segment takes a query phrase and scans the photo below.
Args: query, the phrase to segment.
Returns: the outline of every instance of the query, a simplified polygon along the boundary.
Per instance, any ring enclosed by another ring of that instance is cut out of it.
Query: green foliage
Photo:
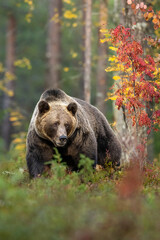
[[[119,197],[120,185],[126,170],[122,170],[119,172],[113,172],[111,178],[106,170],[102,169],[92,171],[92,161],[82,155],[80,163],[81,170],[78,172],[67,172],[67,167],[61,162],[61,158],[57,150],[52,163],[51,174],[48,178],[44,176],[30,181],[28,172],[26,170],[26,164],[23,157],[19,157],[19,151],[12,150],[9,157],[9,161],[1,161],[0,166],[0,239],[7,240],[34,239],[32,240],[45,239],[53,239],[57,240],[72,239],[83,239],[87,237],[90,239],[111,239],[115,240],[122,239],[126,240],[131,239],[143,240],[150,239],[158,239],[159,235],[159,227],[160,217],[158,213],[160,209],[160,205],[159,201],[160,193],[159,183],[160,179],[159,163],[155,161],[154,165],[146,166],[144,173],[143,184],[140,194],[135,195],[131,198],[124,198]],[[11,157],[14,151],[14,158]]]
[[[93,160],[92,160],[88,158],[84,156],[86,155],[81,154],[80,157],[80,161],[78,165],[78,166],[81,170],[80,169],[79,175],[84,183],[86,183],[92,180],[93,178],[93,164],[94,164]]]

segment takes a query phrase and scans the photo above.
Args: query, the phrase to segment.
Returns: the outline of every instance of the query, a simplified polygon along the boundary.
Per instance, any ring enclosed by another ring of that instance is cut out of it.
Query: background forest
[[[1,150],[8,147],[12,139],[11,134],[26,130],[34,107],[44,89],[51,87],[60,87],[69,94],[80,98],[84,98],[83,93],[84,59],[85,50],[84,47],[84,4],[82,1],[34,1],[34,7],[32,1],[24,1],[24,4],[17,1],[1,1],[1,15],[2,19],[0,28],[1,32],[0,45],[3,46],[0,53],[1,65],[1,110],[0,114],[1,126],[1,135],[4,137],[1,140]],[[104,55],[108,48],[98,50],[99,42],[100,17],[100,6],[99,1],[94,1],[92,8],[92,27],[91,46],[89,52],[92,56],[91,65],[91,102],[96,105],[97,74],[101,75],[104,79],[102,97],[101,101],[105,101],[107,89],[106,85],[111,86],[111,76],[106,82],[107,76],[104,70],[107,65],[107,57]],[[11,70],[13,79],[11,86],[7,86],[8,80],[4,69],[8,62],[14,62],[13,66]],[[106,1],[104,11],[106,23],[108,18],[108,6],[113,9],[113,2]],[[14,24],[13,28],[14,34],[9,41],[7,38],[11,29],[9,29],[10,20]],[[103,54],[102,58],[103,66],[97,67],[98,55]],[[4,103],[9,100],[4,98],[6,93],[12,99],[7,109]],[[112,120],[112,107],[110,103],[108,110],[108,115]],[[10,125],[10,122],[13,127],[9,126],[5,133],[4,125]],[[5,117],[9,112],[11,118],[7,121]],[[102,107],[106,110],[108,104],[104,103]],[[11,56],[7,55],[11,46]],[[12,43],[9,47],[10,40]],[[113,22],[109,24],[113,26]],[[102,50],[102,53],[97,52]]]
[[[160,73],[160,55],[159,51],[160,43],[160,0],[148,0],[144,1],[134,0],[45,0],[0,0],[0,13],[1,17],[0,26],[0,239],[102,239],[159,239],[160,219],[159,215],[160,181],[160,136],[159,132],[160,116],[159,103],[160,93],[159,89]],[[123,152],[122,159],[122,167],[116,170],[107,165],[105,169],[98,168],[93,174],[90,160],[82,156],[81,162],[82,170],[77,173],[68,173],[65,165],[61,164],[61,158],[58,153],[54,157],[54,161],[49,178],[45,176],[35,180],[29,180],[25,159],[25,145],[27,130],[34,107],[43,91],[49,87],[62,89],[69,95],[83,99],[98,107],[105,115],[114,129],[122,144]],[[123,164],[129,162],[133,163],[132,167]]]
[[[17,133],[26,132],[33,109],[41,94],[44,90],[50,87],[57,87],[61,88],[69,94],[90,101],[95,105],[104,113],[111,123],[116,121],[119,129],[122,129],[123,123],[118,124],[121,120],[115,116],[118,114],[112,111],[116,106],[110,101],[106,101],[108,92],[111,92],[110,88],[113,84],[113,76],[114,72],[105,72],[105,70],[110,64],[108,61],[113,54],[110,43],[101,42],[100,39],[104,38],[103,30],[115,27],[119,24],[123,24],[127,27],[133,24],[133,15],[127,13],[129,6],[126,1],[122,2],[114,1],[97,1],[89,2],[90,10],[83,1],[72,1],[68,0],[60,1],[26,1],[22,2],[9,0],[7,1],[1,1],[1,21],[0,26],[1,32],[0,43],[1,49],[0,53],[1,73],[1,82],[0,86],[1,92],[0,99],[1,109],[0,114],[1,136],[0,147],[1,151],[8,150],[11,142]],[[151,158],[158,155],[159,148],[157,139],[158,134],[151,135],[152,154]],[[138,35],[145,37],[147,34],[154,35],[154,28],[150,28],[150,22]],[[158,5],[158,1],[147,1],[148,6],[153,5],[155,9]],[[152,48],[152,55],[156,57],[157,52]],[[134,21],[139,21],[139,19],[134,19]]]

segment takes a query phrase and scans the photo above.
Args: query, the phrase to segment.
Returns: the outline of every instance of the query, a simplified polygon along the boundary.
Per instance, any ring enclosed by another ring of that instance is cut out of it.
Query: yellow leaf
[[[17,150],[24,150],[25,148],[25,144],[19,144],[14,148]]]
[[[114,51],[117,51],[119,49],[111,46],[108,48]]]
[[[8,81],[6,82],[11,81],[15,80],[15,75],[14,74],[10,72],[6,72],[5,75],[5,81]]]
[[[105,29],[100,29],[100,32],[105,33],[107,33],[109,31]]]
[[[73,23],[72,25],[74,28],[77,27],[78,24],[77,23]]]
[[[108,99],[112,100],[116,100],[117,98],[117,96],[113,96],[108,98]]]
[[[71,0],[63,0],[63,2],[68,3],[66,4],[71,4]]]
[[[121,77],[119,76],[113,76],[113,79],[116,81],[121,79]]]
[[[55,21],[53,22],[58,23],[60,21],[59,16],[58,12],[57,14],[56,12],[53,17],[52,16],[51,21]]]
[[[31,21],[32,15],[33,14],[30,13],[26,14],[25,18],[28,23],[32,22]]]
[[[12,125],[15,126],[21,126],[21,122],[17,121],[15,122],[13,122]]]
[[[100,42],[103,43],[107,41],[106,39],[100,39]]]
[[[106,101],[110,99],[111,100],[116,100],[117,98],[118,97],[112,94],[114,93],[109,93],[107,94],[108,96],[109,97],[104,100]]]
[[[69,19],[74,19],[72,18],[76,19],[77,17],[77,15],[76,14],[71,12],[70,10],[66,10],[64,13],[64,18]]]
[[[118,71],[116,67],[109,67],[104,70],[107,72]]]
[[[17,121],[19,119],[16,117],[10,117],[10,121]]]
[[[21,143],[23,140],[21,138],[17,138],[13,140],[13,143]]]
[[[24,2],[28,3],[28,5],[32,5],[34,3],[30,0],[25,0]]]
[[[5,93],[7,93],[9,97],[13,97],[14,96],[14,92],[11,90],[7,90],[7,92]]]
[[[69,70],[68,66],[67,68],[66,66],[64,69],[63,67],[64,72],[68,72]]]
[[[27,67],[29,71],[32,67],[31,66],[30,60],[24,57],[24,58],[17,60],[14,62],[14,66],[18,67],[23,68]]]
[[[108,61],[113,62],[118,62],[118,60],[116,56],[113,56],[109,58]]]
[[[129,88],[128,86],[125,90],[127,93],[131,90],[130,86]]]
[[[113,128],[114,127],[116,126],[116,121],[115,121],[111,124]]]
[[[78,54],[75,52],[72,54],[72,58],[76,58]]]
[[[153,17],[154,13],[153,12],[149,12],[151,13],[148,13],[148,17],[149,19]]]

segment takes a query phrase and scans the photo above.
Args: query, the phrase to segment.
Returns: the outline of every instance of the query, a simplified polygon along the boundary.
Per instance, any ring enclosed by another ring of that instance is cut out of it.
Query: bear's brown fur
[[[31,177],[35,177],[42,174],[44,170],[44,163],[50,161],[53,157],[54,151],[54,147],[56,147],[61,155],[63,160],[74,170],[78,169],[80,154],[83,154],[93,160],[94,160],[94,167],[97,163],[104,166],[106,160],[106,156],[109,156],[110,160],[114,165],[118,165],[120,163],[121,151],[121,147],[117,138],[103,114],[95,107],[82,100],[75,98],[69,96],[61,90],[50,89],[44,92],[36,106],[30,123],[27,139],[27,153],[26,158],[29,171]]]

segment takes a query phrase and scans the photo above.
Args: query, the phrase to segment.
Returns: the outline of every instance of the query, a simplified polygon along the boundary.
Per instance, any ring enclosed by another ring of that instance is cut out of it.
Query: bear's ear
[[[39,113],[42,114],[47,113],[45,112],[49,111],[50,107],[48,103],[46,101],[42,100],[43,101],[40,101],[38,105]]]
[[[68,111],[72,112],[72,113],[74,116],[77,111],[77,104],[74,102],[70,103],[67,107]]]

